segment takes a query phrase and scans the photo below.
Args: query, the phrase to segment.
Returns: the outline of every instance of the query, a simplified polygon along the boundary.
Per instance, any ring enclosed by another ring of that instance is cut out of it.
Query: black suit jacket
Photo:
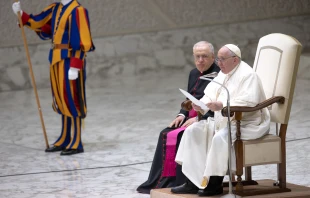
[[[198,77],[215,72],[219,73],[220,69],[215,63],[213,63],[210,68],[202,73],[196,68],[190,71],[188,82],[188,87],[187,91],[197,99],[199,100],[200,99],[204,96],[204,91],[206,87],[210,82],[210,81],[203,80]],[[214,117],[214,112],[210,111],[208,111],[202,118],[202,119],[206,119],[210,116]],[[185,110],[181,109],[179,113],[185,115],[186,119],[185,120],[188,118],[189,114],[189,112]]]

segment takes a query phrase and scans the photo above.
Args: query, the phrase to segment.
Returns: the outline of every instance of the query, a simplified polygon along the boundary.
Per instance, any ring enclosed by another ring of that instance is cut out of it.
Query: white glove
[[[13,11],[17,16],[19,11],[22,16],[22,12],[20,2],[19,1],[14,3],[13,3],[12,7]]]
[[[79,77],[78,76],[79,69],[70,67],[68,71],[68,76],[69,80],[75,80]]]

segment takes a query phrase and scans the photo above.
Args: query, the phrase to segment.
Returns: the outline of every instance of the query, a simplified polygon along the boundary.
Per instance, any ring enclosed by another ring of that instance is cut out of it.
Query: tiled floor
[[[186,88],[187,74],[173,71],[162,74],[146,74],[138,79],[123,78],[117,78],[105,87],[88,89],[88,116],[85,122],[85,129],[82,134],[85,153],[71,156],[61,156],[57,153],[44,153],[45,144],[34,95],[32,90],[0,93],[0,181],[0,197],[36,198],[85,197],[141,198],[150,196],[136,193],[135,188],[147,179],[159,132],[168,125],[178,111],[180,104],[184,99],[177,88]],[[297,82],[294,101],[287,136],[287,182],[310,186],[310,136],[309,132],[310,124],[309,108],[310,98],[310,79],[300,78]],[[47,132],[50,145],[58,137],[60,130],[60,116],[52,111],[50,93],[50,89],[40,89],[39,94]],[[275,165],[254,167],[253,172],[254,179],[269,178],[276,179],[276,169]]]

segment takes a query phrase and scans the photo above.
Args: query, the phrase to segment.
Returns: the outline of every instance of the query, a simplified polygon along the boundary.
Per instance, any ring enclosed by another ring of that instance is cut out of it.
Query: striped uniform
[[[64,6],[60,3],[54,3],[47,7],[39,15],[29,15],[23,11],[22,18],[23,24],[35,31],[40,38],[44,40],[51,39],[53,44],[49,54],[51,87],[53,100],[53,110],[62,115],[62,133],[54,145],[69,149],[82,149],[81,132],[81,120],[85,118],[87,113],[86,102],[85,84],[86,76],[86,52],[93,51],[95,48],[92,41],[88,15],[88,11],[75,0]],[[68,80],[68,72],[69,68],[75,68],[79,69],[79,74],[77,80]],[[67,47],[58,47],[56,46],[69,46]]]

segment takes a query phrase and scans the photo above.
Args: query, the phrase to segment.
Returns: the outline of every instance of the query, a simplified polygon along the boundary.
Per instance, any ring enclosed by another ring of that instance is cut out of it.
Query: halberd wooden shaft
[[[21,17],[21,15],[19,11],[18,14],[18,18],[20,26],[20,27],[22,34],[24,46],[28,63],[29,69],[30,74],[34,91],[38,108],[38,110],[40,117],[42,127],[43,131],[43,133],[46,145],[46,148],[49,148],[49,146],[46,131],[43,116],[41,109],[40,101],[38,95],[35,79],[33,72],[31,60],[30,58],[28,46],[24,29],[23,24]],[[18,2],[18,0],[15,1]]]

